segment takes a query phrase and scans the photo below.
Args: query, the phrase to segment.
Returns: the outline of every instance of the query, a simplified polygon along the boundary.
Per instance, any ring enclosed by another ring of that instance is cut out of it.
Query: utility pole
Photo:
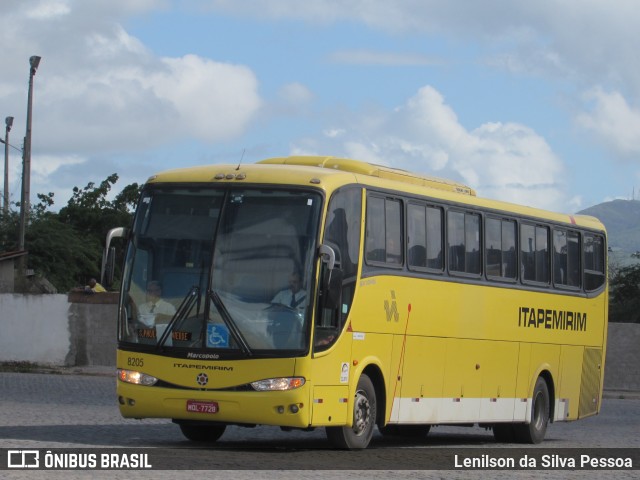
[[[33,78],[38,68],[41,57],[33,55],[30,59],[30,69],[28,95],[27,117],[26,134],[24,139],[23,158],[23,167],[22,188],[20,210],[20,217],[18,249],[22,251],[25,249],[25,236],[26,224],[28,220],[30,204],[30,182],[31,160],[31,136],[32,114],[33,88]]]
[[[39,56],[31,56],[29,60],[30,68],[28,95],[26,134],[24,139],[23,158],[23,165],[22,188],[20,210],[20,219],[18,241],[18,251],[25,251],[25,236],[26,226],[29,217],[30,201],[30,184],[31,162],[31,136],[32,114],[33,90],[33,80],[41,59]],[[19,260],[18,265],[19,285],[24,287],[26,279],[26,259],[23,254]]]
[[[3,212],[6,218],[9,212],[9,182],[8,178],[9,164],[9,133],[12,127],[13,122],[14,118],[8,115],[5,120],[6,127],[5,134],[5,138],[4,145],[5,143],[4,172],[4,194]]]

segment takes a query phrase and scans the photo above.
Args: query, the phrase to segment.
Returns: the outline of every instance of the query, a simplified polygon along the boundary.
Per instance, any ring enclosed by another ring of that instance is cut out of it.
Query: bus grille
[[[593,348],[585,348],[584,352],[582,368],[581,385],[579,409],[579,418],[596,414],[598,410],[598,405],[600,394],[601,373],[602,361],[602,350]]]

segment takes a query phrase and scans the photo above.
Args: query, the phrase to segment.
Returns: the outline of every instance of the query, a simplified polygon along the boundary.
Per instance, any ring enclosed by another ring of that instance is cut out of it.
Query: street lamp
[[[23,159],[23,166],[22,189],[20,209],[20,219],[18,245],[18,250],[25,250],[25,232],[30,204],[30,182],[31,160],[31,135],[32,113],[33,85],[33,80],[41,59],[39,56],[31,56],[29,60],[30,64],[30,68],[28,97],[26,135],[24,140]],[[24,275],[24,262],[22,262],[21,275]]]
[[[13,124],[14,117],[8,116],[5,120],[6,128],[4,145],[5,143],[5,151],[4,174],[4,197],[3,210],[5,217],[8,215],[9,209],[9,189],[8,185],[9,157],[9,133]]]

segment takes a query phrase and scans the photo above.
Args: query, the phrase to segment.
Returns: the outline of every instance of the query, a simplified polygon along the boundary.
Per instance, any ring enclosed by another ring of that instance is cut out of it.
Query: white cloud
[[[3,2],[0,11],[0,43],[17,47],[0,50],[0,62],[3,66],[3,75],[0,81],[0,100],[4,110],[16,116],[16,125],[24,124],[25,84],[28,74],[28,58],[35,53],[43,58],[34,80],[34,149],[64,156],[73,153],[81,155],[150,148],[175,141],[190,139],[213,142],[235,138],[243,133],[262,107],[256,76],[248,67],[220,62],[194,55],[166,58],[157,57],[123,27],[129,15],[163,7],[165,2],[152,0],[99,0],[88,2],[73,0],[50,0],[38,2]]]
[[[285,85],[280,88],[278,95],[282,103],[294,107],[305,107],[313,101],[315,95],[304,85],[297,82],[293,82]]]
[[[60,209],[71,196],[72,186],[68,185],[61,185],[55,176],[62,170],[72,170],[79,167],[84,172],[83,166],[87,163],[87,159],[76,155],[59,156],[51,155],[33,155],[31,159],[31,181],[30,186],[32,202],[36,202],[36,194],[54,192],[55,207]],[[17,154],[10,156],[9,175],[10,202],[19,202],[21,197],[22,161]],[[74,185],[78,186],[86,177],[86,173],[82,173],[83,180]],[[95,178],[94,181],[101,181],[106,175],[102,178]]]
[[[637,60],[637,51],[640,44],[640,11],[637,0],[620,0],[612,3],[604,0],[580,0],[521,2],[502,0],[488,0],[480,2],[465,2],[464,7],[449,0],[410,0],[399,2],[380,0],[316,0],[312,2],[300,2],[296,0],[207,0],[210,8],[237,15],[276,19],[296,19],[319,25],[342,22],[357,22],[378,30],[398,34],[418,34],[425,38],[432,36],[453,40],[458,45],[471,45],[477,60],[487,66],[521,76],[542,77],[553,82],[570,95],[572,91],[588,91],[589,102],[596,102],[595,110],[584,104],[585,114],[579,116],[579,125],[597,133],[597,138],[625,154],[636,154],[639,140],[632,138],[630,125],[636,125],[637,110],[629,105],[640,105],[640,64]],[[365,50],[345,50],[332,54],[333,61],[353,64],[394,66],[426,62],[426,58],[391,52],[387,53]],[[619,94],[605,94],[592,90],[596,84]]]
[[[99,182],[115,171],[122,174],[120,186],[135,182],[144,182],[150,172],[161,167],[149,160],[149,151],[165,145],[194,139],[208,143],[231,140],[243,134],[262,108],[257,78],[250,68],[190,54],[174,57],[159,57],[124,28],[130,17],[165,8],[167,0],[38,0],[27,2],[9,0],[0,2],[0,44],[11,47],[0,49],[0,102],[3,114],[16,117],[10,140],[15,145],[21,145],[26,121],[27,85],[30,55],[40,55],[42,59],[34,81],[31,193],[35,203],[35,194],[54,191],[56,209],[65,205],[73,186],[82,187],[91,181]],[[21,170],[17,154],[11,153],[10,188],[12,201],[19,201]],[[126,155],[129,161],[115,159],[114,154]]]
[[[188,55],[182,58],[166,58],[162,60],[169,68],[165,70],[159,70],[141,83],[152,89],[160,102],[168,102],[177,114],[174,125],[182,136],[191,136],[210,142],[232,138],[241,134],[262,104],[257,91],[257,79],[248,67],[219,63],[192,55]]]
[[[448,0],[410,0],[399,2],[391,2],[384,0],[315,0],[311,2],[300,2],[296,0],[209,0],[204,3],[216,10],[244,16],[278,19],[300,19],[309,23],[324,24],[342,21],[359,22],[375,29],[395,33],[419,33],[423,35],[443,35],[457,41],[466,40],[485,46],[486,59],[496,65],[504,65],[522,72],[574,75],[591,85],[611,81],[620,82],[640,94],[640,65],[636,62],[637,46],[640,42],[640,11],[635,0],[620,0],[613,3],[602,0],[580,0],[521,2],[502,0],[488,0],[481,2],[465,2],[464,6]]]
[[[329,138],[336,138],[341,136],[345,134],[345,130],[341,128],[328,128],[323,131],[323,135]]]
[[[437,90],[430,86],[425,86],[401,106],[383,116],[379,113],[375,122],[355,119],[343,126],[333,125],[331,131],[341,131],[340,135],[325,135],[317,139],[303,139],[292,146],[292,153],[334,152],[339,155],[427,174],[432,174],[464,182],[476,189],[481,196],[554,210],[566,210],[567,200],[563,186],[557,179],[562,178],[563,164],[544,139],[529,127],[515,123],[488,122],[471,131],[466,130],[459,122],[455,113]]]
[[[50,175],[54,173],[59,169],[63,167],[80,165],[86,162],[86,159],[75,155],[65,156],[38,155],[32,157],[32,180],[38,182],[45,183]]]
[[[49,19],[66,15],[70,12],[69,2],[65,0],[51,0],[47,1],[36,2],[32,7],[32,9],[27,12],[27,17],[34,19]]]
[[[640,109],[630,106],[626,99],[618,92],[607,92],[600,88],[594,88],[585,93],[584,98],[589,110],[577,116],[578,124],[597,135],[601,140],[611,146],[615,151],[624,156],[629,157],[633,156],[637,157],[640,152]]]

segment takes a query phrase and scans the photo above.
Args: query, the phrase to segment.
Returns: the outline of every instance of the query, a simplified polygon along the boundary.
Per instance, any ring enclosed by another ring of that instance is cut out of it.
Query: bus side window
[[[517,267],[515,247],[516,247],[516,223],[512,220],[492,218],[487,218],[485,224],[485,250],[486,272],[488,277],[494,279],[504,281],[508,280],[513,281],[516,277]]]
[[[379,197],[369,197],[367,203],[366,232],[365,255],[367,262],[386,262],[385,230],[384,217],[385,219],[384,199]]]
[[[443,258],[443,210],[439,207],[413,203],[409,203],[407,207],[407,263],[410,270],[424,271],[429,270],[435,273],[442,272],[444,267]]]
[[[579,245],[580,241],[579,233],[574,231],[569,231],[562,229],[553,229],[553,244],[554,254],[553,258],[554,284],[560,287],[569,287],[578,288],[581,286],[579,273],[581,269],[580,256],[580,249]]]
[[[401,267],[403,263],[402,216],[402,202],[398,200],[369,195],[367,202],[366,225],[365,256],[367,263],[382,264],[393,267]]]
[[[585,234],[584,237],[583,253],[584,259],[584,282],[585,290],[589,292],[597,290],[603,286],[605,282],[605,260],[604,239],[601,235]]]
[[[447,217],[448,248],[449,254],[449,271],[457,273],[480,275],[482,271],[482,263],[480,245],[480,215],[473,213],[468,213],[449,210]]]
[[[550,280],[549,263],[549,227],[538,226],[527,224],[521,224],[520,244],[521,254],[521,278],[526,282],[531,282],[548,285]]]

